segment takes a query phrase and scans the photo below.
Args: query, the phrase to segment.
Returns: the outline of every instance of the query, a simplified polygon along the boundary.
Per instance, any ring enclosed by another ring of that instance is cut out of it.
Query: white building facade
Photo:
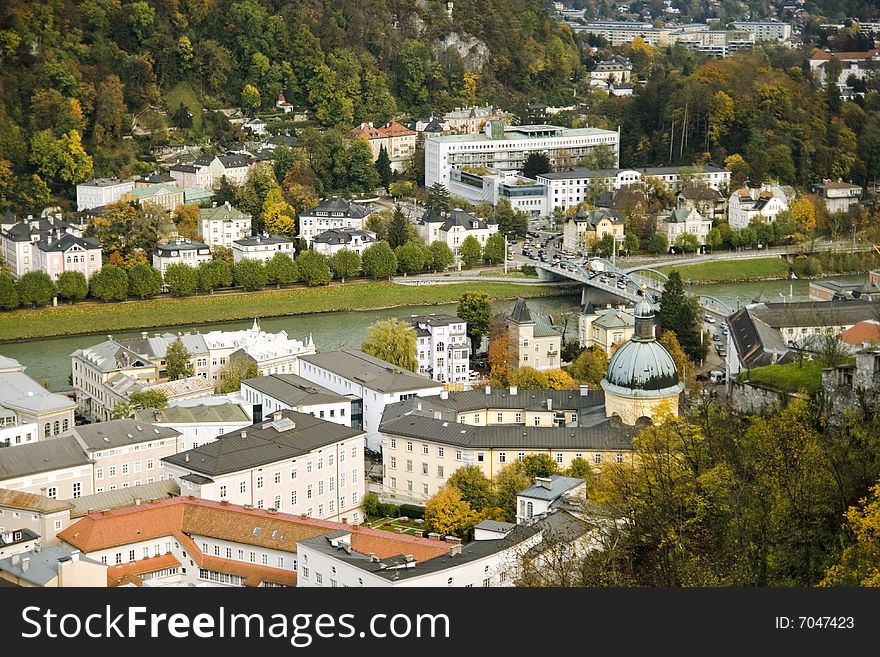
[[[419,365],[418,373],[443,383],[467,383],[469,379],[469,363],[470,341],[467,334],[467,322],[455,316],[430,314],[421,316],[411,316],[406,319],[416,330],[416,354]]]
[[[119,201],[124,194],[134,189],[134,180],[123,180],[115,178],[106,179],[102,178],[81,183],[76,186],[78,212],[110,204]]]

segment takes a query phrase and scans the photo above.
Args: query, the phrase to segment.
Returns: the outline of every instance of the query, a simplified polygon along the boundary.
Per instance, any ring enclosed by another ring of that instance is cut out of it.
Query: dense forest
[[[590,90],[587,70],[610,50],[556,20],[542,0],[479,0],[457,3],[450,18],[442,0],[308,0],[293,3],[280,0],[16,0],[0,7],[0,210],[37,211],[51,201],[69,208],[75,182],[94,176],[145,174],[157,169],[154,149],[168,144],[195,144],[217,153],[245,138],[219,109],[236,107],[248,114],[277,115],[272,130],[293,130],[307,147],[295,171],[308,196],[348,190],[342,141],[357,123],[429,115],[477,103],[493,103],[521,118],[528,103],[580,106],[553,119],[565,125],[621,126],[622,163],[627,166],[671,164],[727,163],[737,182],[769,180],[802,186],[826,178],[873,182],[880,167],[880,106],[875,81],[854,83],[865,96],[843,103],[834,84],[822,89],[809,76],[808,51],[766,46],[722,60],[708,60],[681,47],[659,49],[637,42],[618,51],[631,58],[640,84],[631,98],[616,98]],[[275,109],[279,93],[310,117],[311,134]],[[290,158],[274,169],[280,183],[296,159]],[[860,37],[852,29],[834,38],[856,42]]]

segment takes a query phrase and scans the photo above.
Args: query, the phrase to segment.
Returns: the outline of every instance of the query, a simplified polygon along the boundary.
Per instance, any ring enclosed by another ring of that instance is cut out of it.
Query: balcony
[[[555,356],[559,354],[559,352],[557,349],[553,348],[547,351],[547,355],[550,356]]]

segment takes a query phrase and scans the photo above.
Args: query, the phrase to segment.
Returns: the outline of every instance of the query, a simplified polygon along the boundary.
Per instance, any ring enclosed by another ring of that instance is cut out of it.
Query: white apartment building
[[[300,377],[329,389],[338,394],[352,397],[352,426],[363,429],[368,449],[378,450],[380,446],[379,425],[386,405],[411,397],[438,394],[444,389],[442,384],[427,377],[404,370],[397,366],[357,350],[344,350],[300,356],[298,373]]]
[[[49,237],[60,238],[69,235],[78,238],[82,238],[82,226],[64,221],[59,217],[50,216],[36,219],[29,216],[27,220],[17,221],[0,221],[0,255],[3,261],[3,265],[13,276],[20,277],[31,270],[38,269],[35,265],[35,260],[39,257],[35,254],[36,244],[45,240]],[[100,257],[93,261],[88,261],[100,269],[101,263]]]
[[[97,493],[147,484],[164,479],[161,458],[177,453],[179,449],[178,437],[181,433],[177,430],[131,419],[121,419],[74,427],[70,433],[79,443],[93,464],[93,477],[92,490]]]
[[[197,189],[210,190],[213,186],[213,176],[210,166],[203,164],[174,164],[169,169],[169,174],[177,183],[181,188],[188,189]]]
[[[210,394],[210,382],[216,381],[231,359],[240,358],[255,363],[261,374],[295,373],[299,356],[316,353],[314,343],[310,337],[307,343],[289,338],[286,332],[270,333],[263,331],[256,320],[250,329],[238,331],[213,331],[203,334],[154,334],[151,338],[147,332],[142,332],[141,338],[114,340],[112,336],[95,346],[75,351],[71,356],[74,386],[78,409],[87,417],[103,420],[109,419],[117,403],[126,399],[131,392],[162,382],[166,379],[165,355],[169,346],[179,338],[189,353],[196,378],[200,377],[208,384],[188,395],[186,390],[162,390],[182,400],[191,397],[202,397]],[[179,380],[166,385],[180,384]]]
[[[294,374],[273,374],[245,380],[241,384],[241,397],[251,410],[251,415],[255,420],[260,419],[280,410],[293,410],[346,426],[359,428],[359,420],[354,419],[352,413],[353,396],[343,396]]]
[[[194,268],[203,262],[210,262],[213,258],[210,248],[207,244],[183,238],[179,238],[166,244],[158,244],[152,256],[152,266],[158,270],[164,275],[169,265],[174,264],[185,264]]]
[[[567,23],[575,31],[583,31],[606,38],[612,46],[619,46],[629,44],[637,37],[642,38],[646,44],[663,46],[672,44],[681,38],[693,33],[709,30],[709,25],[704,23],[673,25],[661,27],[654,27],[652,23],[643,23],[623,21],[597,21],[590,21],[585,24],[575,23]]]
[[[7,418],[4,412],[0,410],[0,447],[25,444],[37,442],[38,438],[38,426],[35,422],[5,425],[4,420],[11,419],[14,423],[14,418]]]
[[[149,423],[156,427],[173,429],[180,434],[177,439],[177,451],[186,451],[212,441],[222,435],[246,428],[252,424],[251,417],[237,404],[228,402],[220,404],[202,404],[169,406],[163,409],[145,409],[135,412],[135,419],[141,423]]]
[[[228,202],[222,205],[209,208],[200,208],[199,213],[199,233],[205,243],[209,246],[221,246],[232,250],[235,240],[246,238],[251,235],[252,217],[233,207]]]
[[[4,448],[0,462],[0,487],[13,491],[41,495],[54,499],[63,500],[92,494],[94,490],[93,486],[94,464],[75,436],[65,435],[49,441],[43,441]]]
[[[360,522],[360,506],[364,491],[363,431],[294,411],[284,410],[273,414],[271,418],[238,431],[221,436],[211,442],[163,459],[165,471],[180,485],[182,495],[251,506],[260,509],[273,509],[316,518],[338,521],[344,518],[353,523]]]
[[[38,425],[34,437],[40,441],[55,437],[69,430],[74,424],[74,412],[77,404],[68,397],[49,391],[23,372],[25,368],[12,359],[0,358],[0,364],[6,364],[0,372],[0,429],[9,430],[6,435],[15,443],[15,436],[22,435],[22,443],[31,441],[26,440],[27,432],[23,427],[33,424]]]
[[[372,211],[372,209],[345,199],[335,196],[323,200],[315,207],[300,213],[299,222],[300,238],[310,245],[315,237],[329,230],[338,229],[363,230],[367,218]]]
[[[270,260],[278,253],[283,253],[293,258],[294,253],[293,242],[286,238],[278,236],[265,234],[234,240],[232,245],[233,259],[235,263],[239,262],[244,259],[256,260],[265,263]]]
[[[731,228],[745,228],[754,219],[760,215],[766,223],[773,223],[780,211],[787,211],[791,199],[784,189],[777,185],[762,185],[762,188],[742,188],[733,192],[728,201],[728,220]]]
[[[587,200],[589,194],[597,190],[616,191],[628,186],[639,183],[643,178],[651,178],[659,181],[675,194],[679,191],[684,183],[704,185],[712,189],[727,188],[730,183],[730,172],[714,166],[703,166],[699,167],[649,167],[637,169],[615,169],[593,170],[578,168],[567,171],[537,175],[537,182],[545,186],[548,195],[547,204],[549,211],[557,207],[564,210],[574,207]]]
[[[791,35],[791,24],[775,21],[733,21],[732,25],[734,29],[754,34],[756,41],[774,41],[778,42],[790,40]]]
[[[416,354],[419,366],[418,373],[444,383],[467,383],[469,379],[469,363],[470,341],[467,335],[467,323],[459,317],[442,314],[413,315],[405,319],[414,327],[416,334]]]
[[[313,238],[313,247],[315,251],[329,257],[344,249],[352,251],[361,255],[366,249],[377,241],[376,233],[368,231],[349,229],[331,229],[319,234]]]
[[[115,178],[100,178],[81,183],[76,185],[77,203],[77,212],[103,206],[119,201],[124,194],[134,189],[134,181]]]
[[[859,80],[863,80],[874,72],[880,62],[880,49],[875,48],[862,52],[842,52],[834,53],[827,51],[816,49],[812,52],[809,61],[810,68],[819,84],[825,85],[826,81],[825,65],[834,57],[842,62],[842,69],[837,81],[838,86],[842,89],[847,87],[847,80],[852,76]]]
[[[490,236],[499,231],[497,222],[484,220],[457,208],[452,210],[445,216],[425,214],[416,226],[417,233],[428,245],[438,240],[447,244],[457,259],[460,257],[460,247],[467,237],[472,236],[480,243],[481,249],[485,247],[486,242]]]
[[[832,213],[839,212],[847,212],[850,207],[859,203],[864,189],[861,186],[846,182],[825,180],[823,183],[812,185],[812,191],[818,194],[822,197],[828,211]]]
[[[452,195],[461,197],[474,204],[489,203],[495,206],[501,199],[506,199],[514,210],[524,212],[533,217],[546,216],[550,210],[547,203],[547,191],[544,185],[518,175],[514,172],[485,169],[451,167],[449,175],[448,189]]]
[[[712,221],[702,216],[696,209],[681,207],[674,210],[667,216],[659,219],[657,223],[657,232],[665,236],[669,245],[673,246],[677,238],[683,234],[693,234],[698,240],[700,245],[705,245],[707,235],[712,226]]]
[[[212,175],[212,187],[217,187],[224,176],[231,183],[239,185],[244,184],[252,167],[256,165],[256,160],[248,155],[237,154],[239,155],[209,156],[198,157],[193,164],[194,167],[207,167]]]
[[[562,156],[579,160],[600,145],[612,148],[616,162],[619,160],[619,132],[590,128],[569,129],[550,125],[505,126],[500,122],[493,121],[486,124],[485,132],[480,134],[428,136],[425,143],[425,155],[426,187],[438,183],[448,187],[452,167],[486,167],[503,171],[521,171],[528,154],[532,152],[542,152],[550,158],[551,164],[555,164],[557,157]]]

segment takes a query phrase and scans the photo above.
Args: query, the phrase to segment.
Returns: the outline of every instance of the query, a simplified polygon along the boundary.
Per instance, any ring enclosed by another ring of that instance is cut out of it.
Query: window
[[[601,464],[602,460],[602,454],[600,453],[595,453],[594,456],[594,463],[597,464]]]
[[[264,553],[261,556],[261,561],[262,565],[268,565],[268,555]]]
[[[315,578],[316,584],[321,585],[322,585],[323,581],[322,574],[316,572],[315,574]]]
[[[328,487],[329,492],[333,492],[335,489],[335,477],[331,476],[330,475],[328,482]]]
[[[246,481],[241,481],[240,484],[240,493],[243,494],[247,492],[247,485]]]
[[[390,486],[392,489],[396,489],[397,485],[396,478],[394,477],[390,477]]]
[[[319,496],[324,494],[324,480],[319,480],[318,483],[318,494]]]
[[[228,559],[232,559],[232,548],[228,547],[226,549],[226,558]]]
[[[324,461],[323,462],[323,457],[319,457],[317,460],[317,468],[318,470],[322,470]]]
[[[302,567],[300,570],[303,578],[308,579],[309,577],[309,568],[307,567]]]
[[[329,454],[328,457],[328,467],[332,467],[334,464],[334,456],[331,454]]]
[[[496,419],[497,423],[503,423],[503,413],[499,412],[500,413],[497,413]]]
[[[312,465],[313,465],[312,461],[308,461],[306,464],[306,470],[307,474],[313,473],[312,472]]]
[[[517,456],[517,457],[519,461],[523,461],[525,456],[524,452],[519,452]]]
[[[491,578],[487,578],[483,579],[483,587],[490,587],[490,584]]]
[[[341,473],[339,476],[339,487],[341,488],[345,488],[346,484],[346,477],[345,473]]]
[[[358,481],[358,470],[353,470],[351,474],[351,476],[352,484],[356,484]]]
[[[151,458],[146,460],[146,466],[147,470],[151,470],[154,469],[154,459]]]
[[[428,455],[429,453],[429,448],[427,444],[423,443],[422,446],[422,452],[424,455]]]
[[[319,504],[318,507],[318,518],[323,517],[324,513],[324,506],[323,504]]]
[[[215,545],[214,548],[214,555],[219,557],[220,555],[220,547],[219,545]]]
[[[282,556],[278,556],[277,559],[276,563],[278,568],[283,568],[284,566],[284,557]]]
[[[461,461],[462,459],[462,451],[460,450],[456,450],[455,455],[455,460],[457,461]]]
[[[444,467],[442,466],[437,466],[437,477],[439,478],[443,478],[444,476]]]
[[[515,423],[518,424],[522,422],[522,415],[520,412],[516,412],[518,413],[515,413]]]
[[[443,458],[445,453],[444,447],[438,447],[438,457]]]
[[[621,453],[617,453],[615,459],[617,464],[623,463],[623,454]]]
[[[116,467],[115,465],[111,465],[108,469],[108,473],[109,477],[115,477],[116,475]]]
[[[256,478],[256,488],[258,489],[262,489],[264,484],[264,479],[261,475]]]
[[[428,484],[424,483],[426,484],[422,484],[422,492],[424,496],[427,496],[428,495],[428,491],[429,489]]]
[[[101,563],[105,565],[107,565],[107,557],[106,555],[101,557]]]
[[[141,472],[141,461],[138,460],[133,463],[133,470],[136,474]]]
[[[82,496],[82,484],[79,482],[75,482],[72,487],[72,498],[78,498]]]
[[[313,495],[313,485],[308,483],[307,488],[307,499],[312,499]]]
[[[297,478],[297,469],[293,467],[290,471],[290,479],[292,480],[296,480]]]
[[[282,500],[281,495],[276,495],[274,499],[274,503],[273,507],[277,510],[280,510],[282,502]]]
[[[389,445],[389,447],[393,449],[396,448],[396,439],[394,438],[390,438]]]
[[[407,490],[408,492],[412,492],[413,490],[413,483],[411,480],[407,480]]]
[[[118,553],[115,553],[115,564],[121,564],[122,562],[122,555],[120,552],[116,552]]]
[[[474,414],[474,420],[473,418],[474,424],[479,424],[480,420],[480,415],[478,414]]]
[[[222,484],[219,488],[220,497],[224,499],[227,495],[227,486]]]
[[[96,471],[96,479],[98,480],[102,480],[104,476],[104,473],[103,468],[97,468]]]
[[[428,475],[428,463],[422,463],[422,474],[424,475]]]
[[[274,475],[274,482],[276,485],[281,483],[281,473],[277,471]]]
[[[54,530],[57,531],[61,531],[62,527],[62,523],[63,524],[61,520],[55,520],[54,523]]]
[[[500,452],[499,455],[499,463],[505,463],[506,461],[506,453],[504,452]]]
[[[397,468],[396,467],[396,457],[392,456],[389,459],[389,467],[393,469]]]
[[[130,472],[129,471],[128,463],[123,463],[121,467],[121,473],[122,475],[126,475]]]
[[[356,459],[358,455],[358,447],[356,446],[352,446],[351,451],[351,455],[352,459]]]
[[[249,559],[250,563],[256,563],[256,553],[252,551],[250,552],[249,553]]]
[[[412,472],[413,470],[413,461],[409,459],[406,462],[406,471],[408,472]]]
[[[533,502],[529,501],[526,506],[526,517],[528,518],[532,518],[534,514],[534,509]]]
[[[291,492],[291,504],[292,506],[296,506],[297,502],[297,491],[295,490]]]
[[[558,464],[562,464],[563,462],[563,453],[557,453],[556,456],[556,463]]]
[[[408,452],[412,452],[413,450],[413,444],[411,441],[407,441],[406,446],[406,451]]]
[[[203,543],[202,546],[202,550],[203,554],[207,554],[208,552],[208,545],[207,543]]]
[[[55,487],[49,487],[46,492],[46,496],[53,499],[57,499],[57,488]]]

